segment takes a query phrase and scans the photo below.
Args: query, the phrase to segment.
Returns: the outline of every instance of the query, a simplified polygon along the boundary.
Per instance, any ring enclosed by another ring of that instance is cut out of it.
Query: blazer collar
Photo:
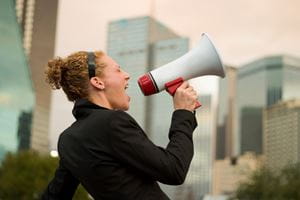
[[[102,107],[91,102],[86,99],[78,99],[80,100],[76,100],[72,111],[73,116],[77,119],[82,117],[86,116],[91,113],[91,109],[102,109],[109,110],[108,108]]]

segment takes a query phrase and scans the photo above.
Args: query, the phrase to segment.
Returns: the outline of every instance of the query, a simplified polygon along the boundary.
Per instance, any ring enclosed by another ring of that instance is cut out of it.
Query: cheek
[[[111,82],[111,83],[107,85],[107,94],[112,97],[115,98],[119,98],[124,95],[125,91],[123,87],[124,87],[123,85],[117,82]]]

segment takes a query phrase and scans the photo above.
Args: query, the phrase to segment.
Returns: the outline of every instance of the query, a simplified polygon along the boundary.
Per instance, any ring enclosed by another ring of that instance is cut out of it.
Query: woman
[[[42,199],[71,199],[80,182],[94,199],[100,200],[163,199],[169,199],[162,191],[157,182],[173,185],[183,184],[193,155],[193,147],[192,134],[197,125],[195,117],[193,112],[196,104],[197,94],[186,81],[178,88],[173,98],[174,110],[169,135],[170,142],[165,149],[154,145],[132,117],[124,111],[129,109],[130,97],[125,93],[128,86],[129,74],[123,71],[118,64],[103,52],[77,52],[64,59],[59,58],[49,61],[46,73],[49,84],[55,89],[62,88],[70,101],[75,102],[73,111],[76,121],[60,135],[58,143],[58,150],[60,158],[60,163],[53,179],[49,184]]]

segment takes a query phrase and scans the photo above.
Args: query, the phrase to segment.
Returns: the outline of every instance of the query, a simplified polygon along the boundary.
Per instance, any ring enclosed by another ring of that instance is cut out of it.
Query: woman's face
[[[103,80],[104,84],[104,90],[103,90],[107,99],[111,109],[126,110],[130,109],[129,108],[130,97],[127,94],[125,90],[128,88],[128,81],[130,78],[129,74],[121,69],[120,67],[113,59],[106,55],[105,55],[100,59],[107,64],[107,66],[103,68],[101,79]]]

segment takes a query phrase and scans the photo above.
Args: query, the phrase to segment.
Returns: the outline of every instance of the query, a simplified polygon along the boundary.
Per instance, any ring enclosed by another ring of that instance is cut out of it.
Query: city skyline
[[[202,32],[207,32],[213,40],[227,69],[226,78],[222,79],[210,76],[190,80],[197,91],[203,106],[196,112],[198,127],[194,132],[194,157],[185,184],[179,187],[161,185],[172,200],[174,196],[180,199],[184,196],[195,198],[209,194],[230,194],[238,186],[237,181],[244,176],[237,171],[255,170],[261,165],[261,156],[264,166],[278,169],[288,163],[299,162],[299,139],[300,99],[300,42],[296,36],[300,34],[300,18],[293,7],[300,5],[296,0],[290,0],[288,4],[275,0],[272,7],[263,7],[272,1],[267,0],[258,5],[253,2],[218,2],[223,8],[215,8],[216,1],[209,2],[189,0],[184,4],[180,1],[171,3],[170,0],[157,1],[146,0],[143,4],[134,0],[128,0],[126,6],[136,3],[135,7],[131,9],[127,7],[120,9],[126,3],[122,2],[116,7],[116,0],[106,4],[93,0],[79,7],[80,0],[57,0],[52,2],[52,15],[47,15],[51,20],[50,24],[42,17],[48,6],[36,0],[28,0],[29,4],[36,1],[35,5],[37,9],[36,15],[31,16],[36,25],[35,29],[23,23],[20,17],[25,13],[14,16],[13,2],[10,10],[3,9],[7,19],[0,21],[0,27],[4,28],[0,35],[4,45],[0,52],[2,56],[1,81],[0,101],[2,130],[0,148],[0,162],[6,152],[31,149],[47,154],[56,149],[57,140],[61,132],[74,121],[71,111],[74,103],[68,101],[62,90],[51,92],[44,80],[43,70],[47,60],[54,55],[63,57],[76,51],[83,50],[93,51],[103,50],[121,65],[131,76],[127,92],[131,98],[129,114],[134,117],[153,143],[164,148],[168,142],[168,130],[173,109],[171,96],[165,91],[149,97],[143,95],[137,83],[138,77],[179,57],[195,47]],[[226,11],[232,11],[239,6],[240,10],[232,15],[242,17],[232,22],[232,16],[225,16]],[[174,14],[181,6],[182,13],[189,12],[190,16],[180,17]],[[206,14],[212,14],[209,19],[192,20]],[[263,18],[255,24],[250,15]],[[286,5],[286,10],[276,15],[281,5]],[[75,12],[80,12],[83,16],[78,19]],[[28,32],[19,35],[19,28]],[[25,7],[29,14],[31,9]],[[18,76],[17,80],[10,77]],[[15,0],[20,3],[24,1]]]

